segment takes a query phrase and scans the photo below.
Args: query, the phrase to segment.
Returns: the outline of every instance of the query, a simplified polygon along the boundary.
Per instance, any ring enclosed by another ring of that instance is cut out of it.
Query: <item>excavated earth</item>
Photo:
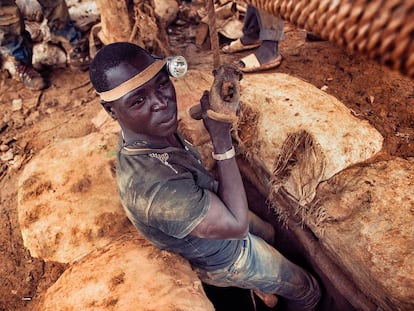
[[[7,73],[2,72],[0,86],[0,157],[0,192],[1,196],[0,225],[0,310],[30,310],[32,305],[41,294],[54,283],[65,270],[67,265],[31,257],[29,251],[24,248],[18,221],[17,206],[17,180],[27,162],[48,144],[70,137],[81,137],[93,131],[90,121],[97,113],[98,101],[92,89],[87,71],[82,72],[66,68],[50,68],[43,72],[50,82],[50,88],[40,92],[29,91],[18,82],[10,78]],[[285,61],[274,72],[286,73],[304,80],[334,96],[353,111],[355,116],[368,121],[384,136],[383,155],[384,159],[392,156],[407,158],[414,156],[414,85],[412,80],[388,69],[361,55],[353,54],[327,41],[309,42],[305,39],[305,31],[286,23],[286,40],[279,45]],[[190,68],[211,72],[213,64],[212,55],[207,44],[200,46],[195,45],[195,28],[190,25],[172,25],[169,30],[170,45],[175,53],[184,55],[188,59]],[[217,310],[226,310],[223,300],[228,302],[232,294],[230,289],[219,291],[207,288],[208,293],[214,297]],[[244,305],[246,310],[253,310],[248,296],[244,291],[238,299],[231,298],[230,303],[239,303]],[[251,185],[246,181],[251,204],[264,201]],[[222,62],[231,62],[247,53],[221,56]],[[221,38],[221,45],[226,42],[226,38]],[[244,310],[241,306],[238,310]]]

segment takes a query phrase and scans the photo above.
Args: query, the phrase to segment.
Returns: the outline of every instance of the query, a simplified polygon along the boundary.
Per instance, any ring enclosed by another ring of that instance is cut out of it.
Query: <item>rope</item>
[[[315,0],[244,0],[243,2],[276,15],[300,28],[303,28],[314,33],[322,38],[338,44],[353,52],[358,52],[390,68],[414,79],[414,0],[365,0],[343,1]]]

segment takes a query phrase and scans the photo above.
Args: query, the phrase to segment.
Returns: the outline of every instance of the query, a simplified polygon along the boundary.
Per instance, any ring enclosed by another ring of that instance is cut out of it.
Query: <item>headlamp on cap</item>
[[[187,72],[188,66],[186,59],[182,56],[169,56],[171,57],[167,57],[166,67],[169,75],[176,78],[180,78],[184,76]]]
[[[183,56],[172,56],[165,58],[153,56],[155,61],[143,70],[114,88],[110,90],[98,93],[103,101],[107,101],[108,102],[116,100],[120,98],[129,92],[143,85],[154,77],[165,66],[169,75],[178,78],[182,77],[186,74],[188,66],[186,60]]]

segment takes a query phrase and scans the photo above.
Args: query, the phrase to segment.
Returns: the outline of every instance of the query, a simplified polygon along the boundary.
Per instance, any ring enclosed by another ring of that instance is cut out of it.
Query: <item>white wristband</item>
[[[214,159],[219,161],[233,158],[235,155],[235,150],[233,145],[230,149],[224,153],[218,154],[217,154],[213,152],[212,153],[213,160]]]

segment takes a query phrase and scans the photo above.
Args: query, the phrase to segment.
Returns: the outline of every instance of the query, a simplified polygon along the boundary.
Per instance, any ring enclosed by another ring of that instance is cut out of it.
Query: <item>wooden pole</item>
[[[107,44],[119,41],[128,41],[132,28],[127,3],[125,0],[119,1],[101,0],[97,0],[96,3],[100,13],[101,19],[101,27],[102,31],[100,37],[104,44]]]
[[[219,45],[218,34],[216,24],[215,9],[214,4],[214,0],[208,0],[207,3],[208,10],[209,32],[211,45],[211,49],[213,54],[213,63],[214,69],[218,68],[220,65]]]

